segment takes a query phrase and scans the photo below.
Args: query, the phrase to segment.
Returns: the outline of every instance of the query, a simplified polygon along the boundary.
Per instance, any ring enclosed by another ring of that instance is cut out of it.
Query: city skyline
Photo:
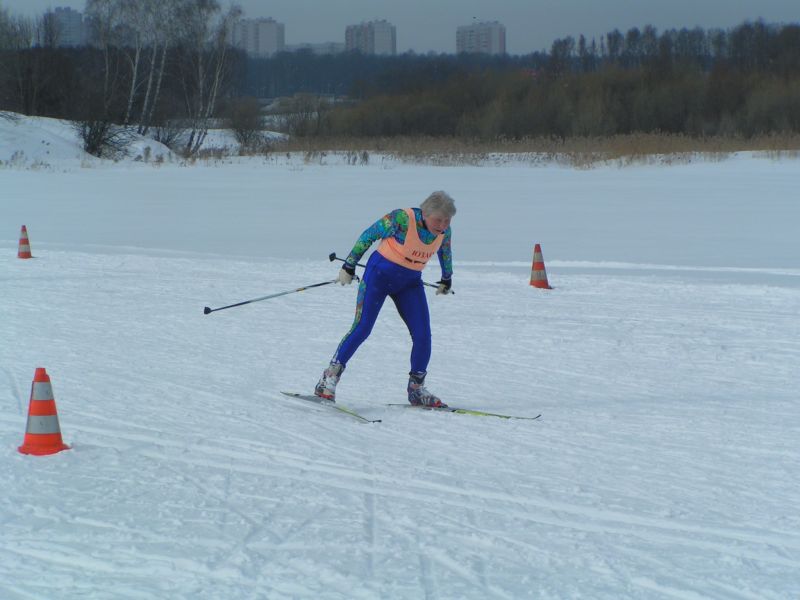
[[[239,0],[246,18],[270,17],[286,26],[286,45],[344,41],[346,27],[364,22],[385,19],[397,28],[397,53],[456,52],[456,28],[477,22],[498,21],[506,26],[506,46],[508,54],[526,54],[537,51],[548,51],[553,41],[560,38],[583,35],[590,40],[617,29],[623,32],[631,28],[652,25],[660,31],[685,27],[720,28],[727,29],[748,20],[754,21],[760,18],[767,22],[787,23],[800,21],[797,0],[764,0],[758,3],[746,0],[675,0],[667,5],[659,1],[643,0],[563,0],[555,5],[546,0],[497,0],[491,4],[478,0],[406,0],[403,4],[387,0],[349,0],[345,1],[297,0]],[[85,0],[0,0],[0,7],[18,15],[34,16],[59,6],[69,7],[83,12]],[[230,3],[220,2],[226,8]]]

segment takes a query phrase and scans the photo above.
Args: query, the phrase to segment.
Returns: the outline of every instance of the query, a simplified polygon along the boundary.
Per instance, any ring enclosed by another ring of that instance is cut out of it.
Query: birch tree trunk
[[[130,64],[131,76],[126,110],[123,121],[123,125],[127,125],[130,123],[131,115],[136,94],[139,84],[139,74],[138,76],[140,58],[142,52],[140,35],[136,34],[136,43],[133,58],[126,54]]]
[[[185,99],[191,124],[191,130],[186,146],[187,154],[197,154],[207,135],[211,119],[214,115],[217,99],[224,85],[228,69],[228,43],[230,27],[233,21],[241,16],[241,9],[236,6],[231,6],[226,13],[218,17],[219,6],[215,1],[205,0],[194,0],[197,2],[195,16],[202,14],[206,20],[195,19],[190,35],[193,42],[191,52],[193,59],[194,81],[184,80]]]
[[[144,118],[143,127],[141,132],[142,136],[147,134],[152,123],[154,110],[158,102],[164,71],[168,47],[166,41],[162,47],[160,65],[156,79],[155,90],[149,109]]]

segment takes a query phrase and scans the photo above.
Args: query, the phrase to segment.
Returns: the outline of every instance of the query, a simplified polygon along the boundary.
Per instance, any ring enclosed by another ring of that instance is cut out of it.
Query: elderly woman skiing
[[[336,386],[349,360],[369,335],[387,296],[391,297],[412,338],[408,387],[408,399],[411,404],[445,408],[444,403],[424,386],[431,352],[430,317],[421,274],[429,259],[436,253],[442,270],[436,294],[448,294],[451,288],[452,264],[450,222],[456,211],[453,199],[443,191],[433,192],[418,208],[396,209],[378,220],[360,235],[339,273],[336,281],[346,286],[353,281],[357,262],[375,241],[381,240],[376,252],[370,256],[358,290],[355,319],[351,328],[341,341],[315,388],[315,395],[334,402]]]

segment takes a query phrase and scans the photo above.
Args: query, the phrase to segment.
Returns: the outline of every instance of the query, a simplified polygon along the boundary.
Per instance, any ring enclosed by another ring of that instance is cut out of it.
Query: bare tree
[[[102,76],[102,92],[97,94],[102,100],[90,104],[92,114],[81,117],[84,124],[79,130],[94,138],[93,130],[102,128],[100,122],[110,122],[115,118],[124,128],[135,123],[138,134],[146,134],[155,117],[169,50],[176,48],[179,42],[174,24],[184,15],[179,14],[179,7],[186,7],[185,12],[191,13],[190,0],[142,0],[136,3],[125,0],[87,0],[86,14],[91,24],[93,44],[100,49],[103,57]]]
[[[41,48],[32,48],[38,26],[33,20],[22,17],[10,17],[7,22],[2,35],[4,39],[0,41],[8,52],[8,59],[0,61],[0,74],[6,78],[10,87],[9,100],[16,110],[28,115],[38,114],[41,94],[53,75],[52,70],[48,68],[46,55]]]
[[[185,150],[189,154],[195,154],[201,147],[208,132],[210,119],[214,115],[217,101],[228,74],[229,33],[233,21],[241,16],[241,9],[237,6],[231,6],[227,12],[223,14],[216,0],[182,0],[178,21],[184,24],[182,36],[186,52],[185,60],[182,69],[182,81],[187,115],[189,120],[190,132]]]
[[[16,16],[12,17],[4,10],[0,8],[0,50],[8,50],[17,51],[31,47],[33,39],[33,26],[31,21],[25,18]]]
[[[176,16],[179,0],[150,0],[150,29],[151,57],[146,89],[139,120],[138,133],[142,135],[146,135],[153,120],[155,109],[158,104],[165,68],[167,55],[170,45],[175,43],[177,37]]]
[[[120,0],[86,0],[86,13],[90,22],[92,39],[95,45],[102,51],[104,66],[103,70],[102,109],[102,118],[108,118],[111,101],[118,88],[120,75],[116,59],[117,54],[114,50],[119,29],[121,12]]]
[[[152,0],[144,0],[135,2],[120,2],[119,11],[120,29],[126,33],[125,39],[119,44],[127,60],[130,71],[130,79],[125,113],[123,119],[123,125],[129,124],[131,117],[135,98],[138,90],[142,84],[139,74],[147,31],[150,24],[150,9],[152,4]]]
[[[287,129],[293,135],[300,137],[318,135],[322,132],[322,128],[326,115],[331,111],[331,104],[327,99],[311,94],[297,94],[285,104],[286,113],[284,121]]]
[[[255,97],[245,97],[231,101],[228,111],[228,126],[232,131],[243,152],[257,148],[263,144],[264,140],[262,129],[261,107]]]
[[[58,41],[60,30],[53,12],[49,11],[35,20],[10,15],[0,7],[0,100],[0,107],[30,115],[43,114],[53,110],[54,98],[58,98],[57,88],[63,73],[57,68],[59,62],[54,47]]]
[[[35,31],[36,45],[45,48],[54,48],[58,46],[61,39],[62,31],[59,21],[56,19],[55,14],[52,10],[47,10],[43,15],[36,20]]]
[[[176,119],[165,119],[163,123],[151,125],[153,139],[165,145],[171,149],[176,150],[184,146],[183,141],[186,136],[186,130],[181,120]]]
[[[14,47],[12,43],[14,28],[12,20],[7,10],[1,7],[0,8],[0,50],[10,49]]]
[[[23,102],[21,93],[24,70],[22,50],[30,48],[32,40],[32,28],[29,20],[10,16],[7,10],[0,8],[0,56],[0,98],[0,107],[12,110],[22,110]],[[2,113],[4,118],[9,118],[8,113]]]
[[[153,0],[145,0],[141,3],[144,7],[143,15],[144,17],[144,33],[150,53],[150,57],[146,80],[144,96],[138,121],[137,132],[141,134],[146,131],[146,127],[145,123],[147,114],[151,110],[150,103],[151,97],[155,99],[152,93],[155,76],[157,58],[160,48],[159,32],[164,28],[159,27],[160,15],[159,7],[164,4]],[[166,51],[166,42],[162,50]]]
[[[125,0],[87,0],[86,13],[90,22],[92,42],[101,50],[103,63],[102,74],[102,90],[91,93],[82,107],[80,118],[75,122],[75,128],[83,142],[85,151],[98,157],[119,154],[129,141],[129,135],[125,128],[115,123],[112,115],[115,99],[120,93],[122,75],[120,46],[124,45],[126,36],[131,34],[125,23]]]
[[[83,142],[83,150],[96,157],[113,158],[124,154],[131,140],[131,135],[128,129],[112,123],[106,119],[96,119],[88,118],[73,123],[74,128]]]

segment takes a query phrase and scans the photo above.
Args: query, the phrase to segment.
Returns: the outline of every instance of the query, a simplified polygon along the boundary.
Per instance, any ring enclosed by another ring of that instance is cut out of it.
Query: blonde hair
[[[421,203],[420,207],[424,215],[440,214],[452,218],[456,213],[456,209],[453,198],[443,191],[435,191]]]

